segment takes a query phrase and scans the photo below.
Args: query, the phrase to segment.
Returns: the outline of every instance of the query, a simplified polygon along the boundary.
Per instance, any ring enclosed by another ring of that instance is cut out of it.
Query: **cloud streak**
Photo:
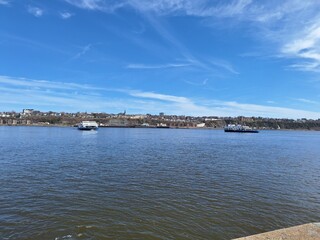
[[[314,71],[318,72],[320,69],[320,24],[317,23],[303,31],[298,37],[283,46],[282,53],[287,56],[295,58],[301,58],[307,61],[299,64],[295,64],[291,65],[291,67],[307,71]]]
[[[130,8],[138,11],[144,15],[149,22],[160,35],[178,49],[184,57],[196,63],[199,67],[208,68],[206,64],[199,61],[158,21],[157,16],[193,16],[203,18],[216,24],[216,20],[228,18],[236,23],[251,23],[256,29],[259,36],[263,36],[263,40],[275,45],[274,54],[283,58],[289,59],[293,59],[297,62],[288,67],[298,70],[319,72],[320,68],[320,27],[319,20],[320,2],[316,0],[303,1],[297,0],[285,0],[278,2],[270,1],[237,0],[227,1],[217,1],[201,0],[197,1],[191,0],[124,0],[114,1],[92,0],[64,0],[77,7],[89,10],[95,10],[109,12],[115,11],[121,8]],[[235,70],[224,68],[236,74]]]
[[[202,82],[197,81],[197,82],[185,80],[185,82],[191,85],[196,86],[205,86],[207,84],[208,80],[207,78],[201,81]]]
[[[216,59],[212,61],[211,60],[211,64],[215,66],[225,70],[233,74],[239,74],[239,72],[237,72],[231,64],[226,61]]]
[[[181,54],[182,58],[187,60],[189,64],[207,71],[212,71],[211,66],[205,62],[198,59],[189,52],[188,48],[184,46],[164,24],[160,21],[158,17],[153,14],[154,12],[159,13],[167,14],[179,11],[184,8],[184,6],[194,5],[193,1],[180,0],[140,1],[133,0],[119,1],[112,1],[107,3],[103,1],[99,0],[82,0],[78,1],[70,0],[64,0],[67,2],[77,7],[89,10],[93,10],[107,12],[111,12],[123,7],[132,8],[140,12],[143,16],[158,34],[163,39],[172,46]],[[181,67],[182,67],[182,64],[172,64],[148,66],[143,64],[131,64],[126,67],[129,68],[143,69]]]
[[[283,107],[266,106],[262,105],[242,103],[231,101],[226,101],[212,100],[204,102],[197,102],[189,98],[170,95],[161,94],[150,92],[131,92],[130,94],[131,96],[165,101],[173,103],[170,109],[166,109],[172,114],[177,114],[197,116],[207,116],[211,115],[218,116],[259,116],[264,117],[287,118],[294,118],[294,119],[306,117],[312,119],[320,119],[320,112],[315,112],[302,110]]]
[[[316,101],[311,100],[303,98],[296,98],[298,99],[294,99],[296,100],[303,103],[311,104],[315,104],[319,105],[320,103]]]
[[[159,69],[172,68],[176,68],[187,67],[191,65],[192,64],[182,63],[170,63],[166,64],[153,65],[141,64],[128,64],[126,67],[126,68],[131,69]]]
[[[84,55],[92,48],[92,44],[89,44],[81,48],[81,51],[80,51],[72,57],[73,61],[75,59],[77,59]]]
[[[8,40],[6,41],[17,43],[28,47],[37,48],[37,49],[40,48],[43,50],[59,53],[66,56],[70,56],[72,54],[68,52],[56,47],[56,46],[49,45],[45,43],[40,42],[32,39],[23,37],[16,35],[9,34],[0,32],[0,37],[3,39]]]
[[[168,95],[151,92],[129,91],[131,92],[128,93],[132,96],[136,97],[154,99],[164,101],[172,102],[177,103],[191,103],[191,102],[188,98],[175,96],[171,95]]]
[[[306,111],[304,110],[281,107],[268,106],[253,104],[247,104],[235,102],[230,102],[227,101],[223,102],[217,102],[218,106],[219,105],[226,110],[226,111],[231,113],[231,111],[238,116],[243,114],[247,116],[260,116],[264,117],[287,118],[291,118],[295,119],[304,117],[312,119],[319,119],[320,117],[320,113],[318,112]]]
[[[75,83],[68,83],[58,82],[43,80],[36,80],[25,78],[21,78],[5,76],[0,76],[0,84],[7,86],[10,86],[14,88],[18,87],[27,88],[33,88],[37,89],[41,88],[46,89],[50,89],[71,90],[75,90],[79,89],[86,90],[107,90],[104,88],[99,88],[88,85],[84,85]]]
[[[0,5],[9,5],[10,3],[10,1],[8,0],[0,0]]]
[[[75,6],[83,9],[92,10],[104,10],[106,5],[103,0],[67,0],[65,1]]]
[[[118,1],[114,1],[94,0],[64,0],[68,3],[79,8],[93,11],[95,10],[97,11],[112,12],[119,8],[123,7],[125,4],[125,2]]]
[[[67,19],[71,18],[74,14],[66,11],[62,11],[64,12],[59,12],[60,17],[63,19]]]
[[[29,13],[36,17],[40,17],[44,14],[44,10],[39,8],[39,7],[30,6],[29,5],[27,9]]]
[[[305,118],[316,119],[320,118],[320,112],[315,112],[289,108],[284,107],[268,106],[246,103],[240,103],[232,101],[224,101],[212,99],[203,99],[199,100],[186,97],[159,93],[128,89],[116,89],[99,87],[74,83],[55,82],[43,80],[37,80],[0,76],[0,103],[4,105],[22,109],[27,107],[38,108],[44,107],[46,110],[63,111],[93,111],[116,112],[126,109],[136,113],[156,113],[160,110],[169,114],[199,116],[255,116],[285,118]]]

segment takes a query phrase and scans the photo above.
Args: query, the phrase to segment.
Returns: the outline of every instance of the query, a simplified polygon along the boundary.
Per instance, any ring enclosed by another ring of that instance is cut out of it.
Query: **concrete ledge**
[[[306,224],[297,226],[273,231],[255,235],[234,239],[235,240],[320,240],[320,223],[308,223],[310,224]]]

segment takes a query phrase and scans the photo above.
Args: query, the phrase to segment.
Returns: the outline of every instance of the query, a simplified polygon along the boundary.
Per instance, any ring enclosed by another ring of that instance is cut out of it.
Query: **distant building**
[[[148,116],[141,114],[137,114],[129,117],[131,118],[129,119],[144,119]]]
[[[23,115],[31,115],[34,111],[34,109],[23,109],[22,114]]]
[[[159,115],[159,116],[163,117],[165,115],[164,112],[160,112]]]
[[[196,125],[196,127],[201,128],[205,127],[205,123],[200,123]]]

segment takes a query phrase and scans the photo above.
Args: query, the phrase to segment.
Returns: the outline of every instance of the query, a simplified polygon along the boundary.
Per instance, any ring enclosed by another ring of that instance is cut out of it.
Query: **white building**
[[[34,109],[23,109],[22,114],[23,115],[31,115],[33,113]]]

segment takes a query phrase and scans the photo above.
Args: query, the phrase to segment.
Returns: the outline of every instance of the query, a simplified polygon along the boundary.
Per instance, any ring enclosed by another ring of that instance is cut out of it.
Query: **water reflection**
[[[81,135],[83,138],[92,137],[97,137],[98,131],[96,130],[84,131],[78,130],[81,134]]]

